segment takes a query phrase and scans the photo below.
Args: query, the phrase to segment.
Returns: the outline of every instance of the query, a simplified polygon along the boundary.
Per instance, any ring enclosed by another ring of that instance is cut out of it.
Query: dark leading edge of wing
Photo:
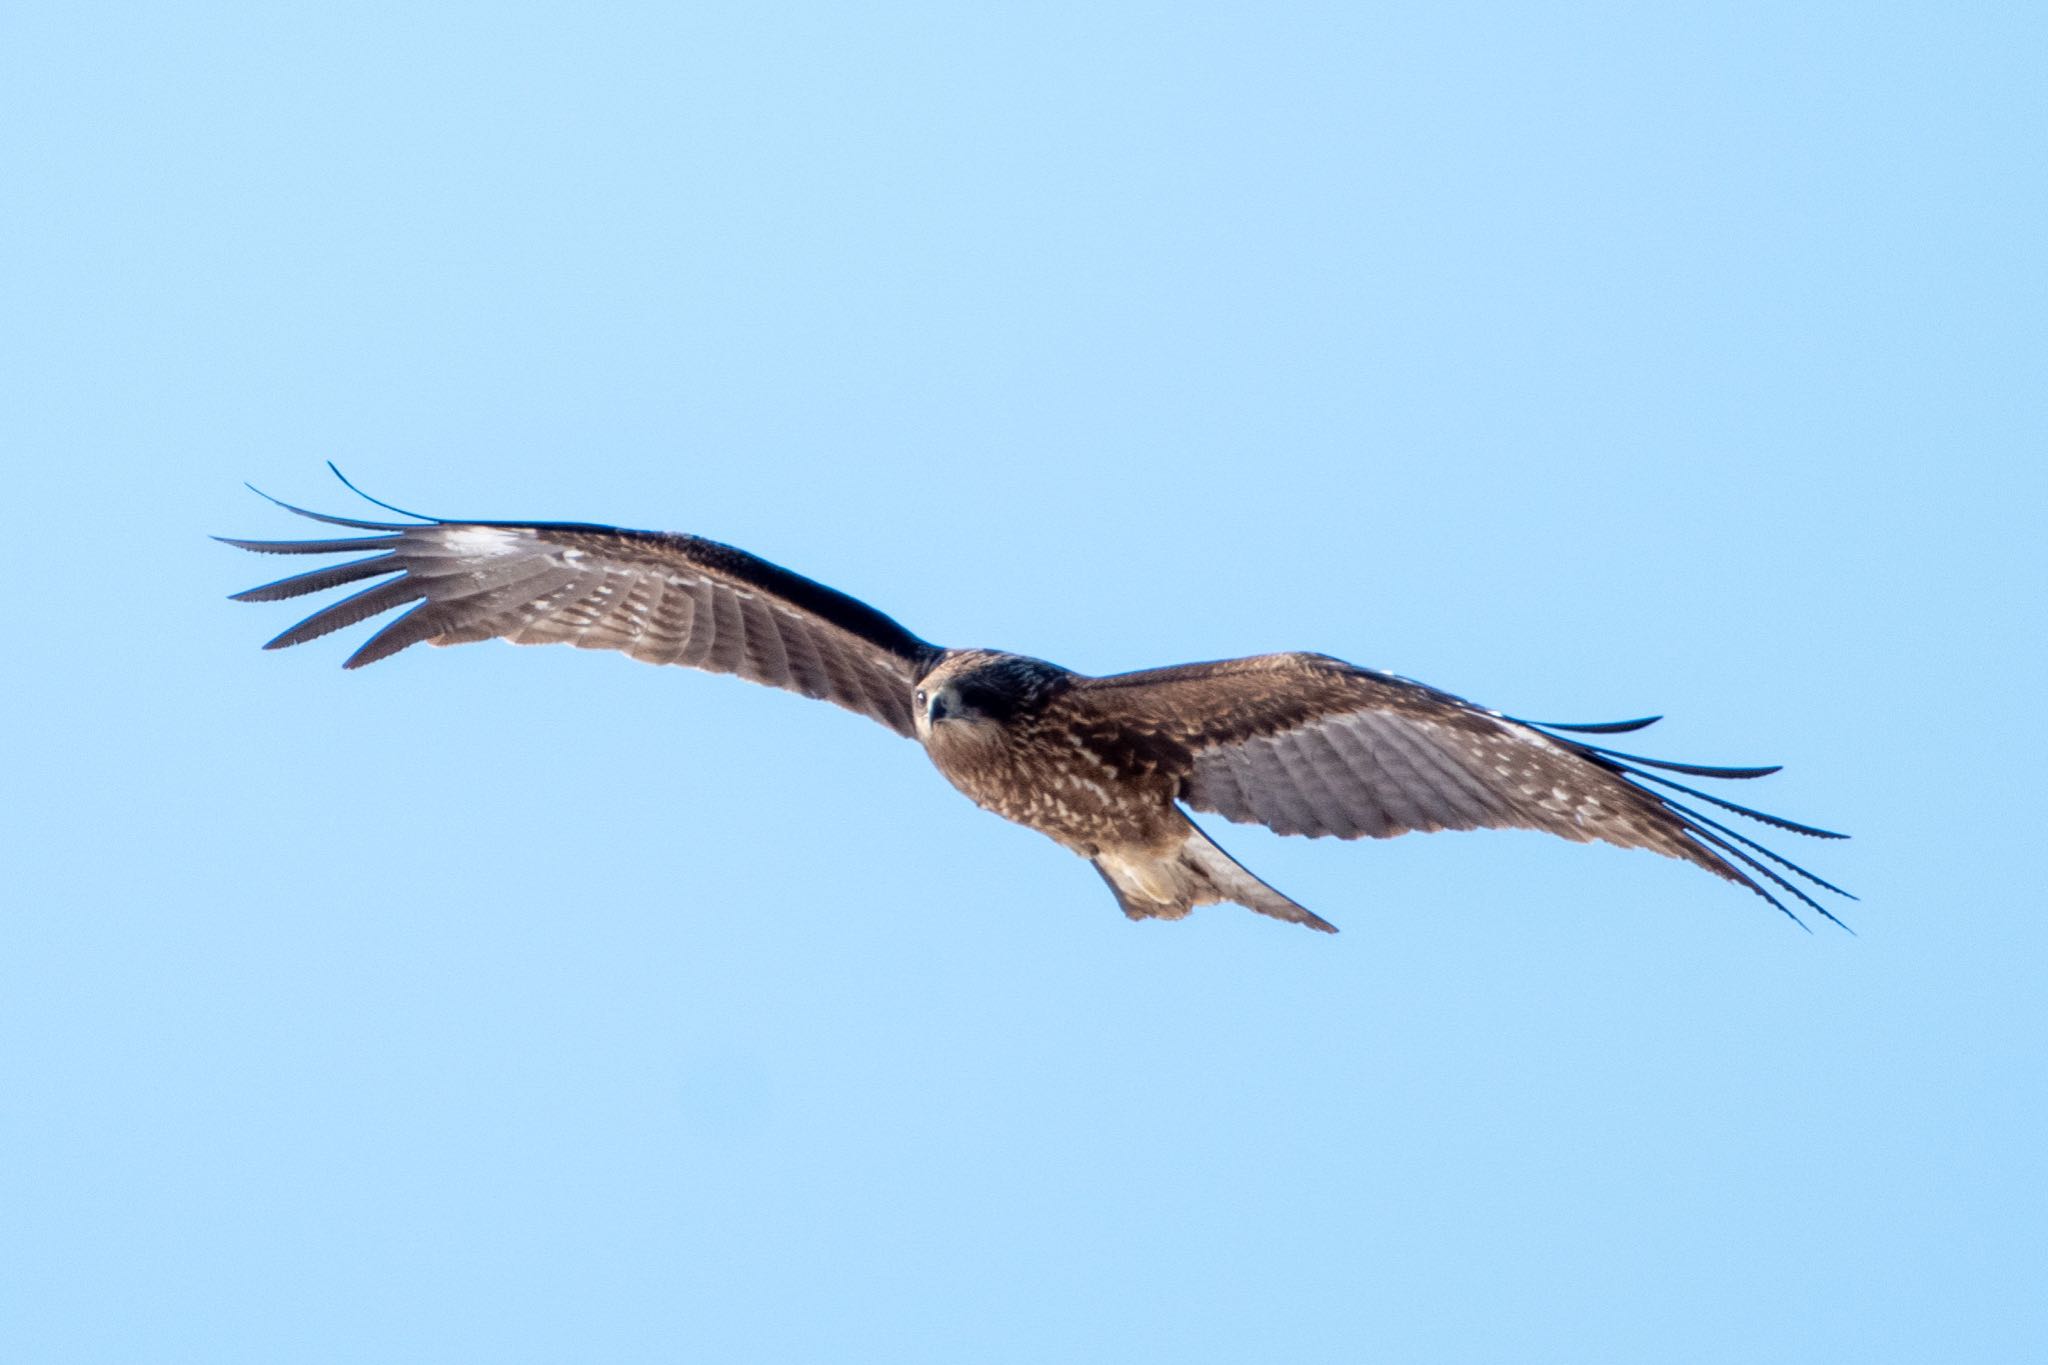
[[[573,523],[421,520],[415,525],[334,517],[279,503],[282,508],[316,521],[376,534],[302,542],[216,538],[252,552],[287,554],[369,554],[234,594],[234,600],[263,602],[287,599],[372,579],[385,579],[322,609],[269,641],[267,649],[299,644],[400,607],[412,605],[352,653],[343,666],[360,668],[422,641],[442,645],[494,639],[618,650],[638,659],[721,672],[833,702],[912,735],[911,692],[938,650],[864,602],[735,548],[693,536]]]

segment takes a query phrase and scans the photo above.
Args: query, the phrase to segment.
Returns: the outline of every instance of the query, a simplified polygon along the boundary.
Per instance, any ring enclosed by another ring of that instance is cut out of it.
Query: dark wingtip
[[[1593,723],[1566,723],[1530,721],[1512,717],[1517,723],[1543,729],[1592,734],[1618,734],[1639,731],[1664,719],[1662,714],[1622,721]]]
[[[1766,765],[1738,766],[1697,764],[1650,758],[1594,745],[1580,745],[1586,750],[1626,763],[1637,764],[1685,774],[1731,780],[1750,780],[1774,774],[1783,770],[1783,765]]]
[[[325,463],[332,474],[348,489],[366,501],[385,510],[427,522],[439,523],[441,519],[401,508],[368,494],[352,482],[331,459]]]
[[[1799,886],[1731,843],[1706,830],[1695,828],[1691,832],[1696,839],[1702,839],[1731,855],[1812,910],[1844,930],[1849,928],[1840,918]],[[1730,871],[1737,871],[1737,879],[1745,883],[1810,932],[1810,927],[1759,883],[1730,866]],[[1803,876],[1812,876],[1788,862],[1787,867]],[[1783,861],[1772,854],[1773,861]]]
[[[1647,771],[1617,762],[1613,768],[1628,775],[1672,789],[1771,826],[1811,837],[1845,841],[1850,835],[1801,823],[1735,803]]]
[[[392,532],[406,530],[406,526],[339,517],[315,512],[286,502],[264,492],[252,484],[245,482],[245,487],[272,504],[302,517],[329,524],[354,528]]]
[[[291,505],[269,494],[250,482],[244,480],[244,487],[261,498],[287,510],[304,514],[302,510]]]

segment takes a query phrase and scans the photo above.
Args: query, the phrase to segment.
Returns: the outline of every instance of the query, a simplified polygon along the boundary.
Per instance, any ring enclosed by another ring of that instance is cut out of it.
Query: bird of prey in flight
[[[397,524],[286,510],[368,535],[293,541],[223,540],[250,552],[296,555],[362,554],[234,595],[262,603],[380,579],[280,633],[265,648],[296,645],[408,605],[346,659],[348,669],[378,661],[420,641],[445,645],[493,639],[617,650],[641,660],[725,673],[832,702],[919,742],[943,777],[981,807],[1043,833],[1093,864],[1129,918],[1182,919],[1196,906],[1224,901],[1328,933],[1335,927],[1250,874],[1188,819],[1187,808],[1289,834],[1388,837],[1410,831],[1515,827],[1657,851],[1752,890],[1795,919],[1780,893],[1836,919],[1794,880],[1848,895],[1668,791],[1802,836],[1845,837],[1728,802],[1663,775],[1751,780],[1776,767],[1714,767],[1644,758],[1591,741],[1648,727],[1658,716],[1596,725],[1521,721],[1414,681],[1314,653],[1276,654],[1092,677],[1023,654],[933,646],[868,604],[743,551],[695,536],[572,523],[437,520],[368,500],[409,520]]]

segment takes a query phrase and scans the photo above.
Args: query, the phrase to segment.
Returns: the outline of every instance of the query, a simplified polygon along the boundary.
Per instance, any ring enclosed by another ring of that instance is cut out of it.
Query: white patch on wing
[[[465,525],[445,528],[442,533],[443,544],[462,554],[476,556],[495,556],[519,552],[533,533],[519,528]],[[572,556],[580,552],[568,551]]]

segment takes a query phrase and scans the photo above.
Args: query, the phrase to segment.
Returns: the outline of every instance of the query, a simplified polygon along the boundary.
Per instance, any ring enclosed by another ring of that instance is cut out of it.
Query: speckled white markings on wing
[[[531,536],[530,532],[517,528],[482,526],[455,526],[443,531],[444,544],[464,555],[490,556],[518,552]],[[572,555],[579,552],[569,551]]]

